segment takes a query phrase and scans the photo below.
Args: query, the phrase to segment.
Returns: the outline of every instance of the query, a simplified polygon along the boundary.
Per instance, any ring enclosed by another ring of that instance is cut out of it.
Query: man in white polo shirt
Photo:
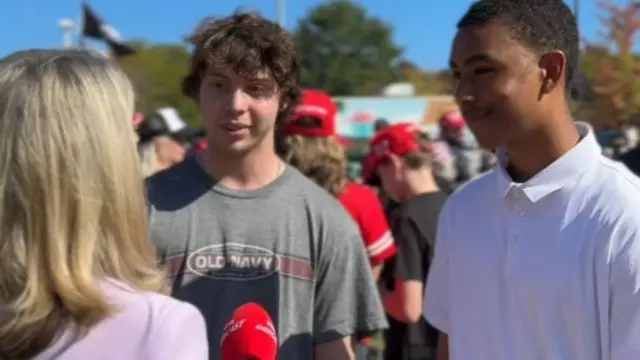
[[[451,54],[452,71],[457,81],[456,98],[469,125],[484,148],[499,148],[500,166],[464,186],[450,198],[441,214],[434,260],[429,271],[425,303],[425,317],[445,335],[441,338],[452,360],[639,360],[640,354],[640,181],[625,168],[603,157],[594,136],[586,125],[573,122],[568,105],[568,86],[578,65],[579,41],[575,18],[562,0],[485,0],[474,3],[460,21]]]

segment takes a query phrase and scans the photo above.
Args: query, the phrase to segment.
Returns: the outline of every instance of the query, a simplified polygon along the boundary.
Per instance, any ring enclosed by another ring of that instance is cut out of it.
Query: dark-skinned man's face
[[[456,83],[455,95],[464,117],[482,147],[491,149],[505,146],[521,136],[528,130],[536,126],[534,119],[539,118],[541,103],[541,92],[547,71],[543,68],[547,62],[541,62],[541,56],[511,37],[510,29],[498,20],[483,25],[464,27],[458,31],[453,43],[451,55],[451,67]]]

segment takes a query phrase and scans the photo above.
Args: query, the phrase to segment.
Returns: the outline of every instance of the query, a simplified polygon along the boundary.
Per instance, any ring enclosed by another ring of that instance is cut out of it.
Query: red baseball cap
[[[452,130],[460,130],[466,126],[466,122],[460,113],[456,111],[446,112],[441,118],[440,121],[440,126],[447,129]]]
[[[304,89],[301,94],[301,98],[297,105],[293,108],[291,119],[280,127],[280,131],[285,134],[290,135],[299,135],[309,137],[321,137],[323,138],[334,137],[340,141],[343,145],[349,145],[349,142],[337,135],[336,130],[336,117],[338,110],[334,102],[329,95],[322,91],[311,89]],[[310,118],[317,119],[320,123],[315,127],[311,127],[306,124],[301,124],[301,119]]]
[[[407,153],[424,150],[417,139],[421,132],[417,125],[410,123],[398,123],[389,126],[377,132],[370,142],[370,150],[364,161],[362,169],[363,179],[366,183],[373,184],[377,181],[376,171],[379,165],[386,161],[391,154],[399,156],[407,155]]]

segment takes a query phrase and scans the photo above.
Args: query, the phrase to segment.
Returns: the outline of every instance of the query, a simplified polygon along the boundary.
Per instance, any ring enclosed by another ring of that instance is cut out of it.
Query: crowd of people
[[[370,142],[359,182],[349,178],[344,140],[336,132],[337,107],[329,95],[318,89],[302,89],[299,83],[300,60],[291,34],[258,14],[242,13],[203,22],[190,39],[194,48],[182,88],[200,107],[205,131],[192,130],[170,106],[145,115],[134,112],[135,92],[127,76],[111,61],[82,50],[25,50],[0,59],[0,359],[117,359],[326,360],[367,359],[371,337],[383,333],[385,360],[445,360],[640,360],[640,218],[634,208],[640,198],[640,180],[622,164],[606,157],[590,126],[572,120],[567,91],[578,63],[579,41],[575,18],[563,0],[481,0],[472,4],[458,23],[450,61],[456,83],[455,96],[461,111],[443,114],[437,137],[408,122],[380,125]],[[260,312],[260,320],[243,317]]]

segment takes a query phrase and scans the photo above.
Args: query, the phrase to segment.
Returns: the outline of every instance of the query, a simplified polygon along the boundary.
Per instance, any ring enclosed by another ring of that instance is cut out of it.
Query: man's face
[[[276,82],[264,74],[259,74],[255,77],[248,79],[228,71],[208,71],[204,77],[200,88],[199,101],[210,146],[217,150],[230,151],[236,153],[247,153],[263,144],[266,139],[273,139],[273,133],[280,106],[280,94]]]
[[[380,164],[377,168],[377,174],[380,180],[381,185],[384,190],[391,199],[397,202],[402,201],[404,188],[403,184],[404,180],[401,161],[398,157],[393,157]]]
[[[510,37],[509,28],[500,22],[491,22],[484,25],[467,27],[459,30],[454,40],[451,56],[451,67],[456,83],[455,95],[464,117],[482,147],[489,148],[502,147],[513,141],[532,126],[540,107],[539,103],[542,80],[538,57],[529,49]]]

